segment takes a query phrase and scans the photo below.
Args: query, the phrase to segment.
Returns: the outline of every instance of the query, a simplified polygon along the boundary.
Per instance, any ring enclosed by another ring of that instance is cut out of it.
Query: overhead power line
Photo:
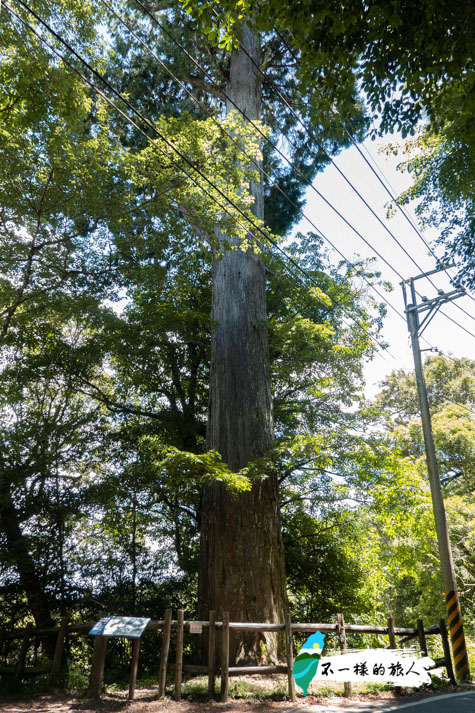
[[[211,85],[215,87],[222,96],[225,97],[270,145],[300,176],[317,194],[323,200],[336,212],[339,216],[370,248],[402,281],[404,279],[400,272],[394,268],[338,210],[323,196],[300,170],[266,135],[225,92],[215,81],[211,74],[202,66],[174,36],[150,11],[140,0],[135,0],[145,13],[166,35],[194,64],[210,81]],[[319,229],[310,221],[313,226],[326,241],[347,261],[347,259]],[[444,316],[471,336],[475,338],[475,335],[443,312],[441,312]],[[380,295],[383,299],[399,317],[405,322],[405,318],[398,311],[395,307]],[[258,70],[262,75],[262,71],[257,65],[254,60],[241,45],[241,47]],[[325,153],[329,160],[335,165],[333,160],[318,142],[318,139],[316,139],[318,145]],[[286,136],[287,141],[292,145],[292,141]],[[386,225],[382,223],[383,227],[388,230]],[[344,176],[349,183],[354,188],[349,180]],[[373,213],[372,207],[368,206]],[[337,167],[340,173],[343,172]],[[292,107],[288,106],[292,112]],[[301,120],[296,114],[297,119]],[[401,244],[394,238],[399,245]],[[380,222],[380,218],[376,216]],[[354,190],[360,195],[358,191]],[[416,262],[418,269],[420,269]],[[388,232],[392,235],[391,231]]]
[[[297,114],[289,102],[283,95],[280,90],[266,72],[262,70],[240,41],[239,46],[259,72],[271,85],[275,90],[284,105],[289,109],[291,113],[330,161],[337,171],[369,210],[379,223],[417,268],[421,272],[423,272],[422,268],[384,222],[378,215],[350,180],[324,148],[315,134],[312,127]],[[316,191],[347,225],[353,229],[356,233],[390,269],[402,279],[401,275],[351,224],[338,210],[317,191]],[[443,315],[470,335],[475,338],[475,335],[465,328],[444,312],[440,311]],[[457,305],[456,306],[465,314],[475,321],[475,318]],[[430,278],[428,278],[431,285],[436,289],[438,289]],[[421,235],[418,233],[426,245],[427,245]],[[352,137],[353,142],[356,146],[355,140]]]
[[[160,65],[181,87],[188,95],[201,109],[206,111],[207,107],[198,99],[194,95],[185,84],[137,34],[130,26],[115,10],[106,0],[100,0],[116,18]],[[350,261],[307,215],[302,210],[302,218],[306,220],[316,231],[340,256],[349,266],[356,270],[356,265]],[[296,210],[300,211],[300,207],[295,202],[288,194],[265,170],[259,162],[257,166],[259,170],[281,194]],[[399,318],[405,322],[405,318],[365,276],[362,277],[368,285],[388,307],[394,311]],[[249,156],[232,134],[224,129],[221,123],[211,114],[209,117],[240,149],[248,158],[254,161],[254,157]],[[228,98],[227,94],[223,92],[225,97]]]
[[[259,226],[230,199],[170,141],[119,92],[75,50],[33,10],[22,0],[17,0],[21,5],[83,64],[92,74],[98,78],[150,129],[179,156],[202,178],[253,226],[256,230],[291,262],[302,273],[315,285],[319,286],[313,278],[290,256]],[[223,210],[242,228],[260,242],[252,231],[241,223],[231,212],[210,193],[182,166],[171,159],[163,148],[153,139],[132,119],[105,94],[93,81],[83,74],[72,64],[52,45],[43,38],[32,25],[31,25],[12,9],[8,3],[4,3],[6,8],[67,66],[92,88],[110,105],[117,111],[180,170]],[[378,347],[383,347],[350,312],[349,317],[357,324]],[[348,310],[339,302],[329,295],[330,300],[348,314]]]
[[[358,143],[341,118],[338,112],[330,105],[329,108],[331,112],[339,122],[349,139],[370,169],[396,206],[407,222],[435,259],[438,266],[441,262],[431,246],[425,239],[416,223],[411,218],[397,199],[394,190],[380,168],[373,159],[377,169],[385,179],[386,183],[381,177],[365,156]],[[299,59],[289,44],[280,32],[276,29],[276,33],[280,38],[284,45],[298,65],[301,66]],[[456,286],[454,279],[449,274],[447,267],[443,267],[452,285]],[[471,318],[475,319],[472,315],[465,310],[459,305],[454,305],[461,311]],[[466,292],[466,295],[473,301],[475,301],[475,297]]]
[[[32,13],[49,31],[71,51],[75,54],[85,66],[88,66],[88,69],[93,72],[123,101],[125,101],[126,105],[130,108],[144,121],[154,130],[156,134],[166,142],[172,149],[176,150],[174,146],[164,137],[163,138],[153,125],[152,126],[145,117],[135,110],[133,106],[125,100],[105,79],[91,67],[88,64],[85,60],[81,57],[56,33],[33,12]],[[252,220],[249,221],[249,217],[245,214],[234,204],[211,182],[204,175],[198,171],[203,178],[229,202],[231,202],[234,208],[236,208],[243,216],[243,217],[262,233],[267,241],[270,241],[274,246],[278,250],[285,256],[287,260],[290,260],[299,271],[306,276],[309,280],[315,284],[317,284],[313,279],[306,271],[301,268],[301,266],[282,250],[265,232],[260,229],[260,227],[255,225]],[[104,95],[98,89],[96,85],[93,85],[96,90],[110,103],[131,123],[149,140],[151,138],[146,134],[133,122],[114,104]],[[210,195],[207,191],[204,191],[206,195],[212,198],[217,204],[221,208],[227,213],[236,221],[238,225],[244,229],[246,229],[242,224],[237,221],[235,216],[230,214],[226,209],[220,202],[216,201],[215,197]],[[388,303],[380,293],[376,290],[382,299],[395,311],[398,315],[402,317],[393,306]],[[373,338],[367,331],[363,326],[363,328],[367,335],[379,346],[381,346],[378,341]],[[194,179],[184,170],[182,166],[179,166],[180,170],[184,171],[187,176],[192,180]],[[91,85],[90,81],[86,78],[84,76],[80,75],[82,79],[86,81]],[[337,300],[336,302],[330,295],[330,298],[334,304],[338,304]],[[72,69],[78,73],[76,69],[71,65],[66,62]],[[186,160],[186,158],[179,151],[175,151],[180,155]],[[28,6],[20,0],[21,4],[25,6],[29,10]],[[251,232],[254,238],[259,242],[255,235]],[[57,55],[58,53],[53,49],[55,48],[50,47]],[[198,184],[201,190],[204,188],[199,184]],[[348,262],[344,255],[341,256]],[[192,166],[193,169],[196,170],[196,166]],[[66,60],[61,56],[62,61]],[[371,284],[370,286],[374,289],[376,289]],[[18,15],[17,17],[22,21],[22,17],[21,19]],[[351,315],[350,315],[351,319],[355,318]],[[318,227],[314,226],[317,230],[318,232]],[[39,38],[44,41],[42,37]],[[34,30],[30,26],[30,29]],[[163,152],[164,154],[163,150],[159,149]],[[187,162],[191,165],[189,161]],[[155,143],[156,146],[156,142],[151,142]]]
[[[222,96],[226,98],[270,145],[298,174],[304,181],[345,223],[397,276],[400,280],[404,279],[401,273],[391,265],[367,239],[352,224],[312,183],[300,170],[243,111],[226,93],[215,81],[211,74],[199,63],[173,35],[150,11],[140,0],[134,0],[147,15],[195,65],[210,81]],[[296,118],[316,142],[319,147],[357,194],[383,227],[420,270],[423,271],[395,237],[390,230],[361,195],[321,145],[302,120],[294,111],[288,102],[283,98],[284,102]],[[441,310],[442,315],[475,339],[475,335]],[[240,44],[241,48],[263,76],[268,77],[260,68],[244,47]],[[274,87],[282,98],[281,92],[271,80]],[[324,235],[323,237],[333,247],[332,243]],[[287,137],[288,144],[293,145],[292,141]],[[388,304],[387,300],[383,300]]]

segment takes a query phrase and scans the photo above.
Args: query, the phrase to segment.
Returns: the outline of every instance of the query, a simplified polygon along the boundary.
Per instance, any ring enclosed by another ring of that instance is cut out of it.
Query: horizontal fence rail
[[[172,611],[168,608],[163,619],[151,620],[144,631],[162,631],[162,643],[158,671],[158,694],[160,698],[165,695],[167,672],[174,671],[174,699],[180,700],[183,674],[208,675],[208,695],[210,699],[214,697],[215,676],[219,674],[221,678],[221,702],[228,699],[228,679],[233,676],[261,674],[287,674],[290,700],[296,700],[295,683],[292,675],[293,649],[292,635],[296,633],[312,633],[318,631],[338,636],[340,651],[347,650],[346,635],[351,634],[372,634],[389,637],[389,648],[396,648],[416,638],[422,653],[427,656],[427,645],[426,636],[441,635],[444,657],[435,660],[436,666],[445,666],[451,682],[455,683],[446,624],[444,618],[436,625],[424,627],[422,620],[418,620],[417,627],[394,627],[393,617],[388,617],[386,626],[344,623],[343,615],[338,614],[336,623],[293,623],[287,613],[285,623],[251,622],[230,622],[228,613],[224,611],[222,621],[216,620],[215,612],[210,612],[208,620],[185,620],[183,610],[178,610],[178,619],[172,619]],[[14,631],[0,630],[0,675],[12,677],[12,690],[18,690],[23,679],[28,676],[49,674],[50,687],[56,687],[63,662],[66,637],[73,634],[88,634],[96,622],[71,622],[63,616],[59,627],[36,628],[29,624],[25,627]],[[281,632],[285,634],[286,652],[286,663],[271,665],[229,665],[229,636],[231,632]],[[101,692],[107,642],[107,636],[95,636],[88,696],[97,699]],[[206,665],[183,664],[183,635],[186,630],[207,638],[208,660]],[[48,637],[55,638],[54,652],[50,663],[38,666],[26,666],[28,651],[33,641],[43,640]],[[5,645],[11,640],[22,640],[18,657],[14,663],[1,665],[2,655]],[[133,699],[134,695],[140,645],[136,640],[133,644],[129,699]],[[168,663],[171,635],[172,631],[176,631],[176,663]],[[216,664],[217,632],[220,640],[220,666]],[[351,684],[345,682],[345,695],[351,695]]]
[[[229,622],[229,630],[266,632],[275,631],[285,631],[285,624]],[[324,633],[336,633],[338,629],[338,623],[291,623],[292,632],[310,632],[320,631]],[[345,624],[345,630],[349,633],[362,633],[388,635],[388,626],[361,625]],[[70,623],[67,627],[67,633],[88,633],[97,621],[79,623]],[[54,626],[47,628],[31,628],[31,636],[38,636],[57,635],[59,628]],[[394,633],[398,635],[408,635],[410,639],[418,635],[417,627],[393,627]],[[4,640],[22,639],[26,632],[26,627],[10,632],[5,632]],[[150,631],[163,630],[165,620],[151,620],[144,631]],[[209,628],[209,621],[191,620],[184,620],[183,624],[185,629],[192,624],[200,624],[204,630]],[[424,628],[426,635],[440,634],[440,626],[439,624]],[[222,621],[216,621],[214,625],[217,630],[222,630]],[[171,620],[171,628],[177,628],[178,620]]]

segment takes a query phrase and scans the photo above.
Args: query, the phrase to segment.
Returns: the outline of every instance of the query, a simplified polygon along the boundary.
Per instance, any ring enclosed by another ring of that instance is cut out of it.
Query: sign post
[[[104,616],[94,625],[89,634],[97,637],[95,642],[90,684],[88,694],[90,698],[96,699],[100,697],[105,661],[106,644],[109,637],[124,637],[132,640],[132,659],[128,698],[133,701],[135,689],[140,645],[140,638],[151,619],[149,618]]]

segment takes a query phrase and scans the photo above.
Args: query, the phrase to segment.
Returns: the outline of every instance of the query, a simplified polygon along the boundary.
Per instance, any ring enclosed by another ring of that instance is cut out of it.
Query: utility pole
[[[421,416],[434,515],[445,595],[447,615],[456,675],[461,681],[469,678],[470,673],[459,600],[452,555],[433,436],[426,385],[424,379],[419,338],[425,329],[442,305],[456,299],[464,294],[464,289],[457,288],[447,293],[439,289],[437,296],[431,299],[422,297],[419,305],[414,284],[416,280],[423,278],[440,271],[444,267],[440,267],[428,273],[425,273],[401,283],[403,291],[408,327],[412,346],[419,403]],[[407,295],[407,284],[410,290],[410,301]],[[418,315],[426,313],[421,322]]]

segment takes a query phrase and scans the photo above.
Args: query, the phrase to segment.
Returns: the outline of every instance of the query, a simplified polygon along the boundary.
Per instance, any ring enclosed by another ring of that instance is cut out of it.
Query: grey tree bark
[[[234,242],[233,249],[224,249],[222,257],[214,261],[213,278],[212,316],[216,326],[212,338],[207,447],[218,451],[231,469],[238,470],[266,453],[273,444],[273,424],[266,317],[265,268],[251,248],[245,251]],[[267,471],[255,481],[251,491],[238,496],[230,493],[218,482],[205,487],[202,499],[199,586],[199,607],[201,617],[206,618],[209,610],[215,610],[219,619],[223,611],[230,611],[230,621],[283,622],[286,599],[284,562],[279,509],[278,486],[275,474]],[[242,50],[232,52],[229,83],[226,92],[250,119],[260,119],[261,88],[257,69]],[[248,636],[241,645],[242,635],[231,637],[230,661],[278,660],[280,639],[273,634],[255,634]],[[259,64],[259,37],[246,25],[242,30],[241,42],[254,60]],[[250,188],[255,199],[253,211],[257,218],[264,219],[263,184],[255,183]],[[227,112],[234,110],[232,104],[228,102]],[[220,235],[221,244],[230,239]]]

